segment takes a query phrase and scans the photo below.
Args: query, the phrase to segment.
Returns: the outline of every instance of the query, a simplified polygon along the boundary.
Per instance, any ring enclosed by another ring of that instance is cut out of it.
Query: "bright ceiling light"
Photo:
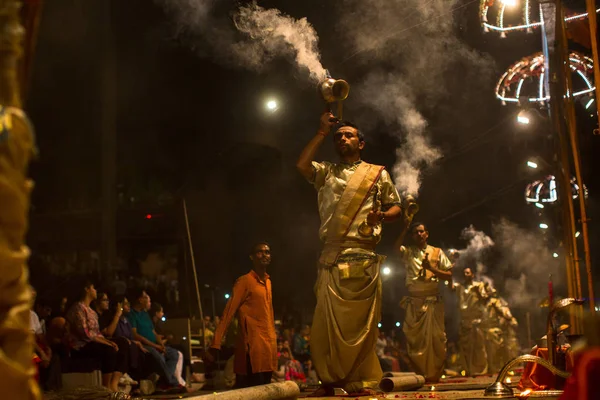
[[[278,107],[278,104],[276,100],[270,99],[272,100],[268,100],[265,105],[266,105],[267,110],[272,111],[276,111]]]
[[[524,114],[520,113],[519,114],[517,117],[517,122],[521,124],[527,125],[530,124],[530,120],[528,116]]]

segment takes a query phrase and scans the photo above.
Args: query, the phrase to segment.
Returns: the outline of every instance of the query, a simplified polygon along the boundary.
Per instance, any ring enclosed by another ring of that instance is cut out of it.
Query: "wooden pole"
[[[597,118],[600,126],[600,64],[598,52],[597,35],[597,21],[595,0],[586,0],[586,4],[588,16],[589,27],[590,29],[591,47],[594,65],[593,72],[594,70],[594,76],[596,100]]]
[[[116,260],[116,243],[117,239],[116,222],[117,196],[116,192],[117,180],[116,154],[117,146],[116,138],[117,132],[117,75],[116,42],[115,33],[113,29],[113,0],[95,0],[94,8],[99,7],[103,22],[101,42],[102,49],[101,53],[102,67],[98,81],[101,99],[100,122],[99,127],[101,138],[101,191],[102,195],[101,232],[101,264],[98,272],[105,277],[111,277]]]
[[[573,101],[572,74],[570,66],[568,49],[566,45],[567,43],[566,29],[564,21],[564,14],[560,2],[557,3],[561,13],[557,13],[557,20],[561,29],[556,33],[562,36],[562,43],[563,59],[567,61],[563,64],[565,89],[563,93],[566,93],[564,99],[569,140],[571,149],[575,173],[577,183],[579,187],[579,194],[578,198],[579,202],[580,219],[582,234],[585,263],[588,285],[588,302],[591,312],[595,314],[595,300],[593,284],[593,277],[591,267],[591,258],[589,240],[588,221],[585,199],[585,188],[581,170],[581,162],[577,132],[577,128],[575,112]],[[595,72],[599,65],[595,65]],[[580,277],[577,277],[580,286]]]
[[[202,322],[202,326],[203,332],[202,331],[203,344],[204,352],[207,348],[206,335],[205,336],[206,329],[200,293],[195,260],[190,228],[188,215],[186,201],[183,197],[183,208],[185,220],[189,249],[192,266],[192,271],[193,271],[196,294],[200,316]]]
[[[282,400],[297,399],[300,394],[299,386],[294,381],[286,381],[279,383],[275,383],[247,388],[216,393],[198,396],[186,397],[186,400],[208,400],[212,399],[217,400]]]
[[[555,33],[560,30],[559,10],[556,4],[540,4],[540,12],[544,17],[543,35],[546,35],[544,42],[547,47],[547,53],[548,59],[546,63],[548,70],[545,75],[548,80],[550,99],[550,105],[549,109],[554,133],[558,140],[555,140],[555,147],[557,155],[557,176],[559,199],[561,207],[563,240],[563,246],[565,254],[568,296],[578,297],[580,282],[577,278],[579,275],[580,261],[574,235],[576,230],[574,209],[571,191],[571,175],[567,133],[565,132],[564,105],[561,100],[564,94],[564,73],[561,47],[564,43],[561,36]],[[571,324],[571,333],[579,333],[580,321],[572,313]]]
[[[534,346],[532,346],[531,327],[531,316],[529,311],[527,311],[526,314],[526,324],[527,334],[528,344],[528,348],[532,348]]]
[[[379,386],[384,392],[401,391],[418,389],[425,384],[425,379],[423,376],[414,374],[414,375],[401,376],[393,377],[387,377],[382,379]]]

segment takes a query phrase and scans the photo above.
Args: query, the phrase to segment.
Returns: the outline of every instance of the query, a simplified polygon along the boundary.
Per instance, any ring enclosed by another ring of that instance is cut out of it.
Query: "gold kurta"
[[[352,164],[341,163],[337,164],[326,162],[321,163],[313,162],[315,173],[312,183],[318,192],[318,205],[321,222],[319,233],[320,240],[325,241],[327,237],[328,228],[331,223],[335,210],[350,178],[362,161]],[[388,172],[384,169],[375,185],[378,193],[376,198],[380,201],[384,211],[395,205],[401,206],[400,198]],[[346,238],[350,239],[365,240],[358,232],[358,227],[366,218],[368,214],[373,208],[373,204],[375,197],[375,188],[371,190],[357,215],[354,219]],[[376,225],[373,240],[375,244],[380,241],[381,225]]]
[[[487,293],[483,282],[474,281],[465,286],[456,283],[455,287],[457,292],[461,318],[459,336],[459,348],[468,376],[481,375],[488,372],[485,334],[481,325],[485,309],[485,301],[487,298]]]
[[[403,329],[407,342],[407,352],[413,366],[417,373],[424,376],[427,381],[433,382],[438,381],[442,374],[446,355],[446,339],[444,319],[444,306],[439,291],[439,280],[434,276],[427,280],[419,279],[419,273],[422,268],[422,261],[426,253],[429,254],[430,264],[440,270],[449,271],[453,266],[442,250],[429,246],[423,249],[412,246],[402,249],[403,260],[407,270],[406,284],[410,294],[401,301],[401,306],[405,309],[406,313]],[[431,257],[435,254],[439,254],[437,259]]]
[[[333,264],[320,263],[315,289],[317,304],[314,315],[310,342],[313,364],[323,384],[340,387],[349,392],[355,392],[363,388],[376,388],[382,376],[381,368],[375,352],[375,346],[378,335],[377,325],[381,314],[381,282],[379,272],[383,257],[372,252],[380,239],[381,225],[377,226],[372,237],[366,238],[358,235],[358,228],[372,209],[375,191],[384,211],[395,205],[400,205],[400,199],[388,173],[383,170],[354,217],[345,236],[337,239],[344,242],[337,250],[337,258]],[[318,192],[318,203],[321,220],[320,237],[325,242],[325,248],[330,247],[328,229],[332,223],[339,202],[350,180],[360,163],[343,164],[319,163],[313,162],[315,173],[312,182]]]

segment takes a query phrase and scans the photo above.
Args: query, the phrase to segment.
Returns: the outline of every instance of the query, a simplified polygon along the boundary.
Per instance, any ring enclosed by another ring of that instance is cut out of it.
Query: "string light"
[[[502,0],[498,2],[494,2],[494,0],[480,0],[480,18],[483,29],[486,32],[492,31],[500,33],[500,37],[506,37],[506,33],[513,31],[524,31],[531,32],[532,29],[540,27],[543,23],[540,21],[533,21],[531,13],[532,9],[530,4],[531,0]],[[567,23],[572,21],[584,19],[588,17],[588,12],[570,15],[564,18]],[[516,6],[521,3],[522,14],[519,19],[519,13],[515,13]],[[506,26],[506,16],[509,20],[517,22],[515,26]],[[490,24],[489,21],[494,14],[495,16],[496,24]],[[600,7],[595,11],[600,13]]]
[[[545,61],[544,55],[540,52],[522,59],[508,68],[501,77],[498,82],[495,89],[496,96],[504,104],[511,102],[518,103],[524,98],[529,102],[541,103],[551,99],[546,88],[544,79],[545,73],[544,69]],[[592,59],[577,52],[572,52],[569,57],[571,70],[581,79],[577,81],[579,89],[570,95],[576,97],[593,92],[595,89],[592,78],[593,72],[593,63]],[[523,95],[524,89],[532,96]]]
[[[556,177],[553,175],[549,175],[544,178],[533,182],[527,185],[525,191],[525,199],[527,203],[534,204],[539,208],[543,208],[543,203],[555,203],[558,199]],[[580,188],[576,182],[575,176],[570,180],[573,200],[579,197]],[[584,184],[584,195],[586,199],[588,196],[588,191],[586,186]]]

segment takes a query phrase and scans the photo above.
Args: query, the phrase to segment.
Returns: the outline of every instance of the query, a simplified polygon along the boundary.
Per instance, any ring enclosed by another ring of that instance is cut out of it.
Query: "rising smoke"
[[[317,82],[325,77],[325,70],[321,64],[318,48],[318,35],[306,18],[295,19],[276,9],[266,9],[254,3],[239,7],[234,13],[232,18],[218,17],[215,11],[225,2],[217,0],[157,0],[163,5],[176,23],[178,34],[192,38],[196,49],[223,62],[249,69],[259,71],[266,67],[272,59],[279,57],[291,59],[303,72],[308,71],[308,76],[313,82]],[[200,42],[206,46],[199,46]]]
[[[332,24],[337,30],[335,41],[343,46],[346,54],[334,67],[336,73],[348,75],[348,70],[366,66],[368,71],[359,82],[354,83],[350,101],[359,105],[355,118],[363,126],[375,126],[373,114],[387,126],[387,131],[392,132],[402,144],[396,152],[397,160],[393,172],[397,187],[404,194],[418,195],[422,182],[421,171],[434,165],[444,154],[432,142],[426,115],[439,112],[440,103],[449,100],[449,87],[459,81],[466,101],[469,84],[475,86],[490,74],[492,62],[466,45],[458,36],[453,11],[458,8],[459,0],[341,0],[336,3],[337,12],[331,16]],[[320,61],[317,32],[305,18],[295,19],[276,9],[266,9],[254,4],[239,7],[231,19],[217,15],[226,15],[228,11],[215,11],[227,3],[223,0],[156,0],[163,4],[177,25],[179,33],[196,38],[195,49],[221,61],[259,71],[277,56],[292,59],[300,69],[306,71],[313,82],[320,80],[326,73]],[[453,73],[461,70],[460,78]],[[197,44],[201,42],[210,49]]]
[[[461,232],[460,239],[468,241],[468,244],[466,248],[460,251],[460,256],[457,267],[462,268],[471,267],[476,274],[477,279],[494,286],[492,278],[487,275],[486,258],[487,255],[494,245],[494,241],[485,232],[476,230],[474,226],[470,225]]]
[[[558,275],[559,269],[559,262],[554,258],[544,242],[541,234],[527,231],[506,220],[502,220],[493,226],[493,230],[496,246],[502,256],[500,261],[495,267],[501,274],[511,270],[514,277],[507,277],[504,286],[504,293],[511,306],[526,308],[535,308],[547,295],[547,285],[549,274],[553,275],[555,284],[562,281],[562,275]]]
[[[321,64],[318,49],[318,37],[315,30],[306,18],[296,20],[282,13],[276,9],[265,9],[255,4],[241,7],[234,18],[237,29],[253,39],[253,43],[257,43],[262,55],[261,59],[268,59],[275,56],[290,55],[294,57],[296,63],[299,67],[308,69],[310,77],[316,83],[325,77],[325,70]]]
[[[380,115],[390,130],[397,132],[397,136],[404,142],[397,152],[397,161],[393,171],[397,187],[402,193],[417,195],[421,186],[421,171],[435,164],[442,156],[441,150],[431,143],[426,114],[436,113],[441,103],[449,100],[449,86],[458,80],[464,83],[462,89],[465,95],[460,101],[467,101],[468,81],[475,85],[490,74],[492,63],[490,57],[485,57],[473,50],[457,36],[458,29],[452,10],[459,4],[458,0],[342,0],[338,30],[344,36],[348,54],[346,62],[367,65],[385,65],[385,70],[371,69],[363,81],[354,87],[357,101],[363,106]],[[448,71],[461,71],[460,78]]]
[[[462,231],[460,238],[468,241],[467,247],[460,251],[460,257],[457,264],[458,268],[475,267],[477,279],[487,283],[495,287],[494,281],[503,283],[500,295],[507,300],[511,308],[535,308],[547,295],[547,283],[549,274],[553,274],[555,284],[562,279],[558,276],[559,263],[551,254],[540,234],[528,231],[507,220],[503,219],[493,225],[492,229],[494,240],[482,231],[476,230],[472,225]],[[493,249],[493,261],[489,260]]]

